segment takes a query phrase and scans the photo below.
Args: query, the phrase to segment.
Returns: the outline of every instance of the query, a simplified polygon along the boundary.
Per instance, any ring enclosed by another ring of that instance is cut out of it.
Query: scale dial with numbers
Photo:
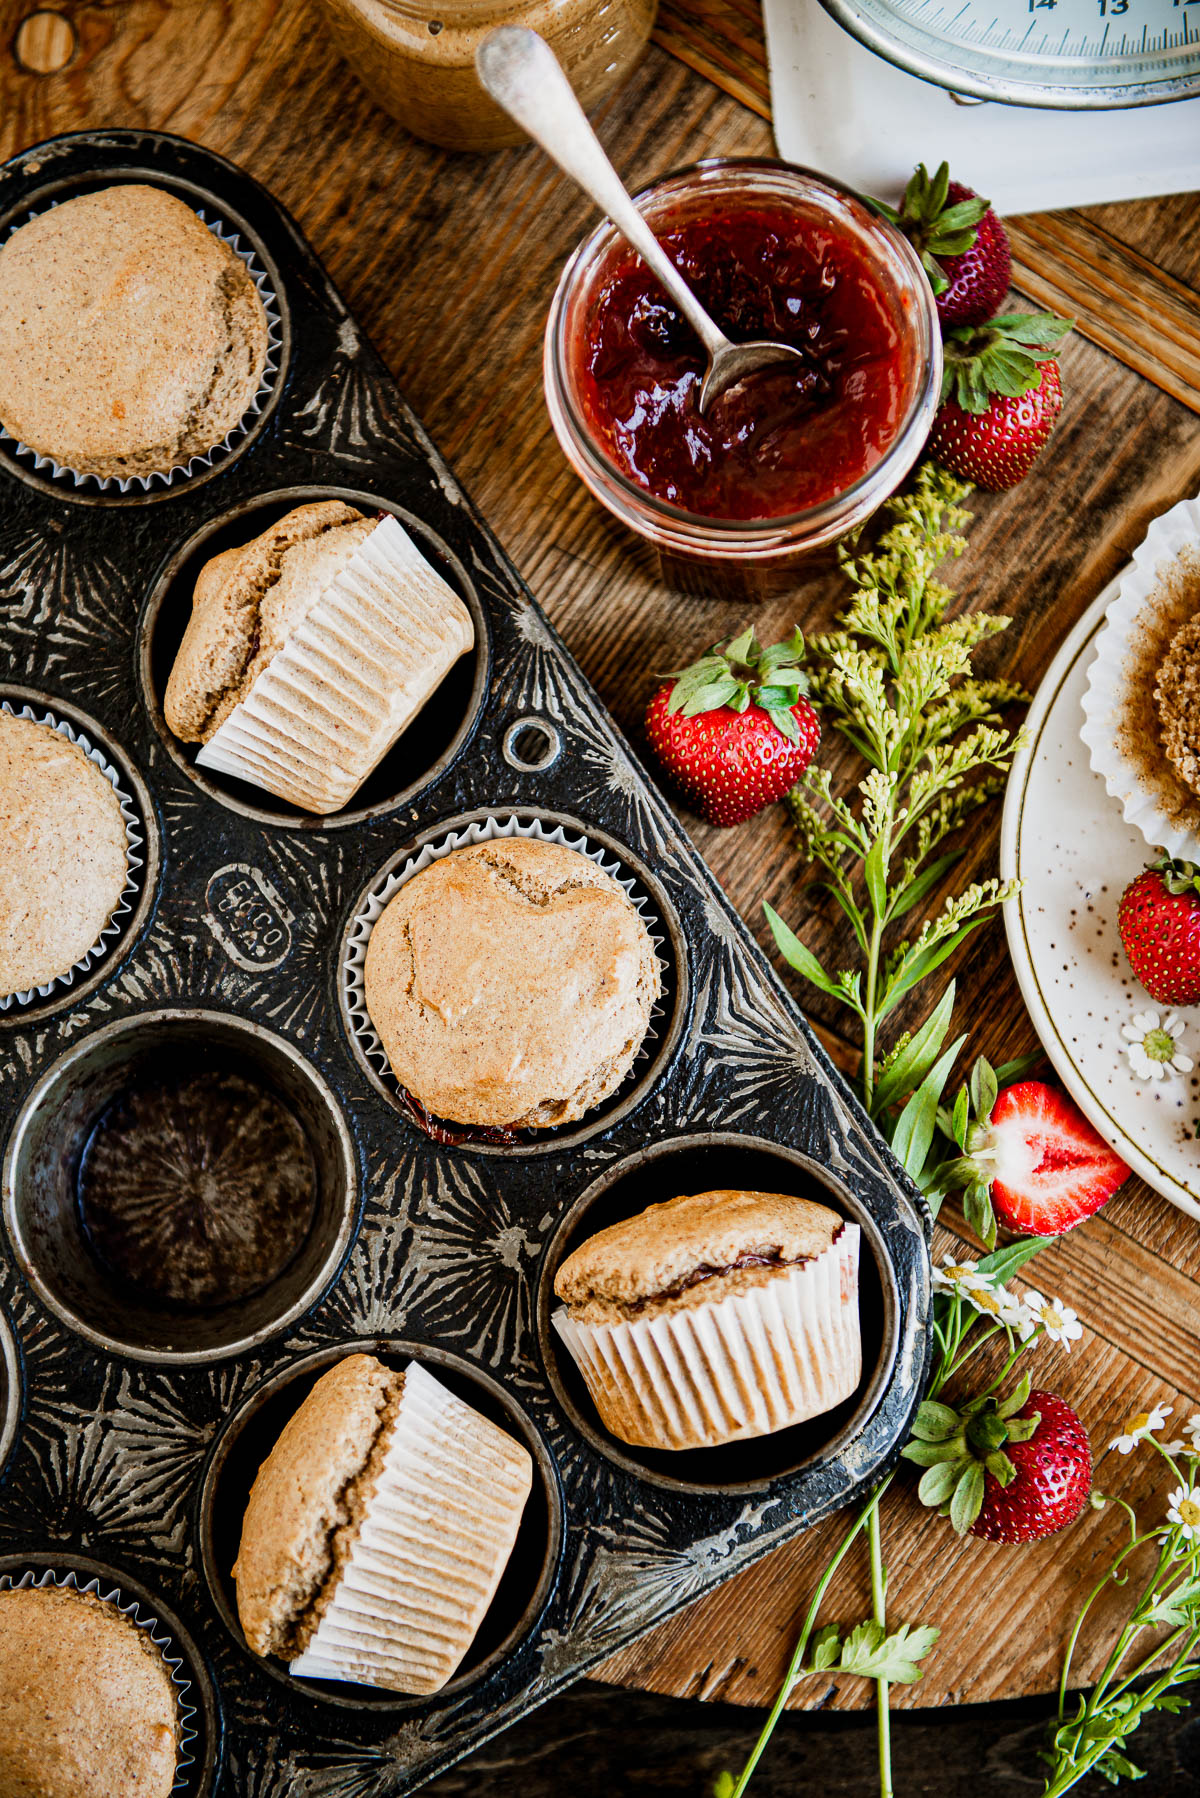
[[[868,47],[897,66],[961,95],[1039,107],[1081,109],[1140,106],[1200,95],[1200,0],[821,0],[829,14]]]

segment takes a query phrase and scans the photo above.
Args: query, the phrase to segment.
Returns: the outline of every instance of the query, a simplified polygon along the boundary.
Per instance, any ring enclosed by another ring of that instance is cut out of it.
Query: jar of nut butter
[[[531,26],[549,43],[586,108],[620,85],[642,55],[654,21],[658,0],[434,0],[321,0],[334,42],[374,98],[415,135],[453,149],[486,150],[524,141],[524,134],[486,95],[475,76],[474,53],[483,36],[501,24]]]

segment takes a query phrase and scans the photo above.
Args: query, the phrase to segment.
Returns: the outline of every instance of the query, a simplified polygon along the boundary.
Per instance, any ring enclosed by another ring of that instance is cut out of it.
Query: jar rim
[[[876,491],[881,502],[917,459],[941,394],[942,346],[934,295],[912,244],[884,216],[871,212],[864,197],[832,176],[776,158],[722,157],[703,159],[664,174],[632,195],[640,211],[672,189],[726,174],[795,178],[805,186],[807,199],[830,194],[860,210],[863,224],[879,232],[897,257],[920,303],[912,322],[922,342],[924,375],[916,378],[911,403],[891,445],[871,468],[837,495],[801,511],[748,520],[701,515],[664,500],[632,480],[597,443],[575,403],[567,373],[566,323],[569,303],[589,261],[622,236],[615,226],[605,218],[582,240],[564,268],[551,303],[544,343],[544,381],[552,423],[565,451],[560,419],[569,427],[572,444],[602,484],[614,488],[630,510],[648,517],[657,525],[690,538],[715,538],[726,545],[770,549],[802,532],[827,542],[847,512],[868,509]]]

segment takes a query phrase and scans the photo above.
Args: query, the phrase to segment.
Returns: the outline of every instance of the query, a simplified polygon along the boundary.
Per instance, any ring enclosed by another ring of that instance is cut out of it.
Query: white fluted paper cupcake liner
[[[197,756],[197,764],[242,779],[310,812],[324,816],[342,808],[415,718],[458,660],[475,642],[470,613],[394,517],[388,515],[362,543]]]
[[[111,1604],[129,1621],[145,1633],[164,1663],[175,1691],[177,1732],[176,1772],[173,1790],[186,1786],[195,1757],[193,1751],[197,1736],[196,1709],[189,1696],[192,1684],[171,1636],[161,1627],[157,1616],[144,1612],[137,1600],[125,1597],[119,1587],[106,1588],[98,1576],[83,1580],[73,1570],[60,1574],[49,1570],[39,1573],[31,1570],[18,1577],[7,1574],[0,1576],[0,1590],[44,1589],[51,1586],[94,1596],[103,1603]]]
[[[78,489],[92,489],[104,493],[148,492],[156,485],[169,486],[189,478],[201,470],[213,466],[215,459],[230,450],[250,429],[263,410],[278,378],[282,347],[282,328],[278,298],[253,247],[242,242],[240,233],[216,216],[209,216],[203,207],[194,207],[197,216],[247,267],[263,304],[268,326],[267,353],[259,386],[241,420],[216,445],[169,470],[118,477],[83,473],[19,441],[0,424],[0,439],[21,459],[29,461],[37,472],[48,471],[53,479],[69,479]],[[10,236],[40,212],[33,211],[15,222],[6,235]],[[49,211],[63,202],[55,201],[42,210]]]
[[[414,1361],[405,1369],[404,1386],[382,1468],[337,1583],[305,1651],[289,1667],[298,1676],[362,1683],[410,1694],[438,1692],[454,1674],[478,1632],[511,1555],[532,1482],[532,1459],[522,1445],[443,1386],[424,1367]]]
[[[771,1433],[830,1410],[854,1393],[862,1376],[858,1299],[859,1225],[845,1222],[831,1247],[819,1256],[746,1291],[666,1312],[595,1326],[573,1320],[563,1305],[552,1314],[552,1323],[582,1375],[606,1429],[623,1442],[670,1451],[698,1448]]]
[[[69,988],[78,976],[86,971],[104,955],[119,935],[140,891],[140,871],[144,867],[145,853],[144,827],[131,796],[122,785],[117,771],[84,734],[50,712],[36,713],[28,703],[18,710],[7,701],[0,700],[0,712],[48,726],[81,749],[112,787],[119,801],[126,838],[127,880],[121,895],[95,944],[65,972],[49,982],[27,990],[0,996],[0,1011],[50,995],[59,986]]]
[[[384,1079],[391,1079],[390,1063],[366,1009],[364,978],[366,956],[372,930],[380,915],[403,884],[429,865],[460,848],[506,837],[523,836],[566,847],[584,854],[618,882],[637,909],[650,934],[665,997],[669,968],[661,953],[664,942],[663,928],[645,895],[609,851],[590,842],[585,835],[570,836],[562,826],[548,827],[539,819],[526,820],[500,813],[474,822],[431,843],[373,886],[353,919],[340,974],[344,1012],[370,1064]],[[660,998],[651,1008],[646,1033],[636,1056],[617,1093],[636,1076],[639,1064],[649,1057],[665,1010]],[[610,1103],[615,1092],[599,1103]]]
[[[1109,795],[1120,803],[1126,822],[1141,832],[1151,847],[1188,860],[1200,861],[1200,826],[1185,822],[1189,808],[1200,820],[1200,796],[1193,795],[1174,774],[1164,752],[1160,753],[1161,773],[1157,779],[1121,750],[1125,723],[1132,704],[1132,683],[1137,676],[1139,641],[1164,605],[1163,584],[1186,557],[1194,557],[1197,582],[1196,610],[1200,612],[1200,499],[1184,500],[1154,521],[1125,573],[1096,641],[1083,700],[1084,724],[1081,733],[1093,770],[1103,777]],[[1147,698],[1157,730],[1158,720],[1151,693]],[[1154,678],[1154,670],[1141,670],[1143,680]],[[1186,620],[1182,613],[1172,628]]]

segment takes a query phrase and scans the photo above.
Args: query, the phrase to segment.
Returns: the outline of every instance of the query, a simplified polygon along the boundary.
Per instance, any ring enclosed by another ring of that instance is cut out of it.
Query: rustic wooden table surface
[[[635,746],[652,671],[671,667],[743,622],[724,602],[668,592],[645,553],[587,495],[560,457],[540,395],[540,335],[557,272],[591,220],[586,204],[534,149],[462,158],[416,143],[371,104],[332,54],[306,0],[59,0],[55,19],[19,31],[32,7],[0,0],[0,156],[61,131],[111,124],[165,129],[197,139],[244,165],[292,210],[419,413]],[[966,605],[1006,610],[1015,620],[993,660],[1032,687],[1068,628],[1127,558],[1153,516],[1200,487],[1200,336],[1200,198],[1185,196],[1034,221],[1017,227],[1019,278],[1039,302],[1075,282],[1093,341],[1073,336],[1062,357],[1068,399],[1050,451],[1027,483],[1009,496],[977,497],[969,550],[953,575]],[[1046,1691],[1056,1675],[1066,1622],[1111,1551],[1120,1526],[1110,1515],[1090,1515],[1062,1538],[1021,1552],[958,1541],[901,1489],[889,1501],[886,1529],[893,1616],[938,1621],[943,1637],[922,1685],[892,1692],[895,1704],[926,1706]],[[1088,1327],[1084,1343],[1040,1356],[1037,1376],[1078,1405],[1100,1445],[1126,1413],[1161,1399],[1186,1412],[1200,1408],[1200,1229],[1134,1181],[1099,1216],[1042,1254],[1035,1281],[1075,1306]],[[631,185],[702,155],[770,153],[760,50],[753,1],[685,3],[662,20],[662,40],[740,88],[745,105],[659,47],[599,117],[601,135]],[[836,1522],[797,1540],[612,1660],[602,1676],[614,1683],[751,1704],[769,1697],[786,1661],[797,1612],[830,1545]],[[686,820],[719,880],[765,944],[760,901],[768,899],[820,949],[835,939],[838,923],[800,892],[805,873],[781,807],[740,829],[721,833]],[[1036,1046],[1009,967],[1001,927],[977,933],[955,967],[971,1049],[999,1059]],[[834,574],[808,581],[754,619],[765,636],[828,620],[842,590]],[[1101,1484],[1153,1510],[1166,1487],[1147,1456],[1105,1462]],[[800,1705],[855,1708],[871,1699],[863,1681],[810,1681],[796,1696]],[[956,879],[994,870],[999,811],[977,824]],[[848,1563],[827,1614],[862,1615],[866,1568]],[[854,1061],[821,1003],[803,998],[843,1066]],[[1081,1671],[1095,1664],[1104,1618],[1083,1644]]]

